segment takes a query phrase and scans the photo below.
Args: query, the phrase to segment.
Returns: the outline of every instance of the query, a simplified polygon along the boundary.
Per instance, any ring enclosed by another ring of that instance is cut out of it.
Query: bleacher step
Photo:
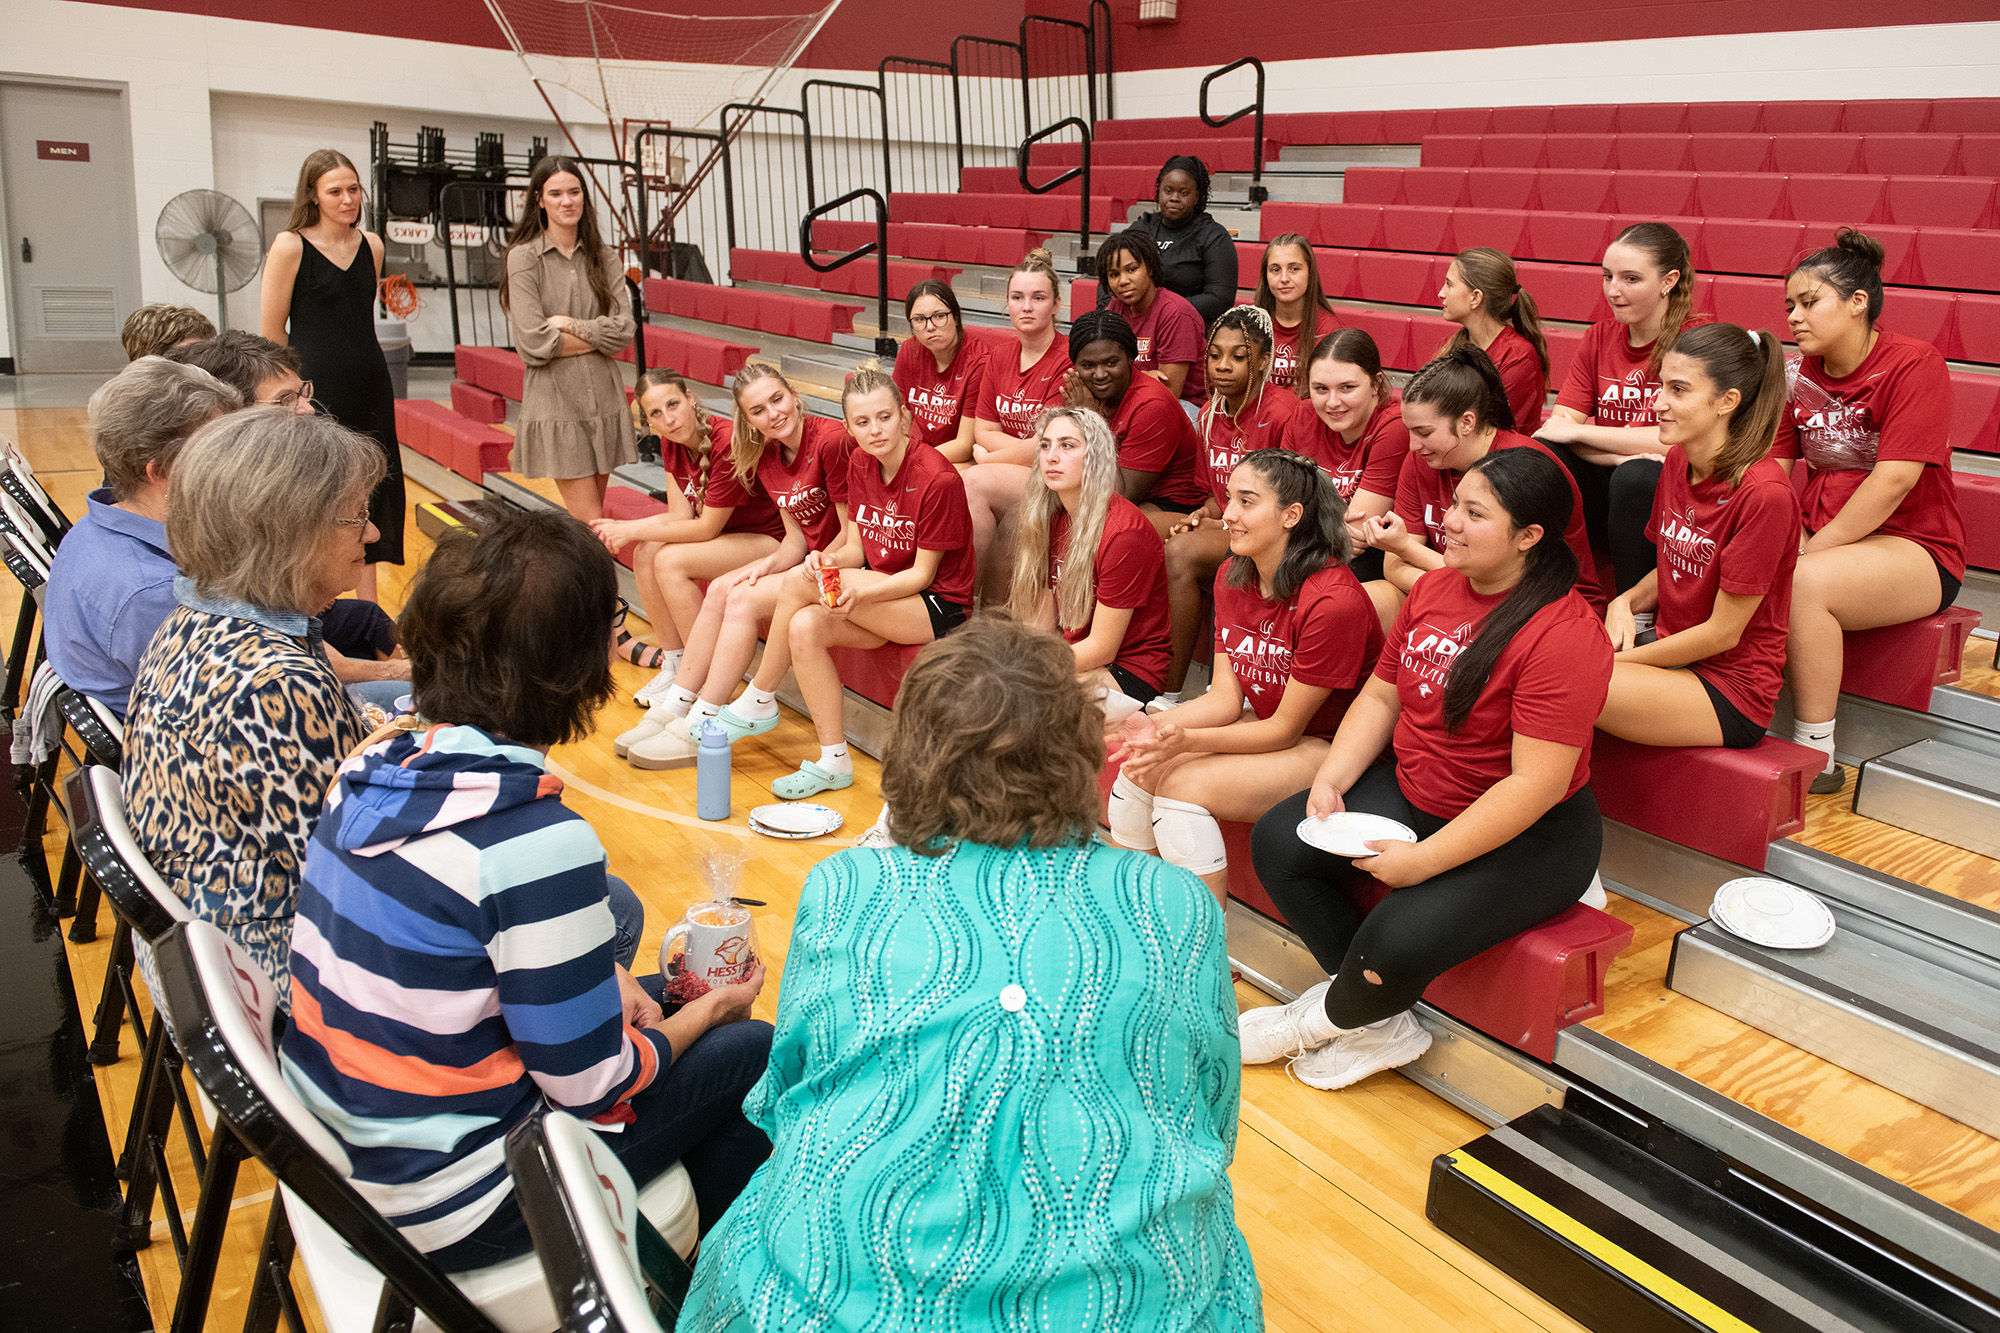
[[[1421,166],[1422,150],[1419,144],[1406,145],[1290,145],[1280,148],[1278,166],[1310,166],[1318,168],[1356,166]],[[1267,164],[1267,175],[1273,168]]]
[[[1267,167],[1261,179],[1269,200],[1327,203],[1342,202],[1344,198],[1344,164],[1315,164],[1283,164]],[[1212,182],[1212,200],[1247,207],[1252,180],[1247,171],[1216,174]]]
[[[1972,751],[1941,739],[1926,739],[1868,760],[1861,767],[1854,804],[1856,814],[1989,857],[2000,858],[2000,758]]]

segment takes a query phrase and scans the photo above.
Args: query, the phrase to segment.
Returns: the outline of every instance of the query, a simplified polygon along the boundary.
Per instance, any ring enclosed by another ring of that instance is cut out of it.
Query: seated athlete
[[[895,359],[893,375],[911,412],[916,439],[934,446],[952,463],[964,468],[972,463],[977,396],[987,357],[986,346],[967,334],[957,297],[947,282],[932,277],[914,284],[903,303],[912,336],[903,342]]]
[[[1162,287],[1162,255],[1153,238],[1144,231],[1128,230],[1111,234],[1099,247],[1096,257],[1097,277],[1109,309],[1124,318],[1132,328],[1138,347],[1134,368],[1161,381],[1176,397],[1197,403],[1203,400],[1204,320],[1186,298]]]
[[[1280,389],[1294,390],[1300,380],[1301,356],[1342,325],[1323,291],[1318,264],[1309,241],[1298,233],[1284,233],[1265,244],[1258,283],[1252,302],[1272,317],[1273,341],[1270,381]]]
[[[1440,351],[1468,342],[1486,352],[1499,372],[1519,432],[1534,436],[1544,417],[1549,358],[1534,299],[1519,282],[1512,258],[1493,248],[1477,247],[1460,252],[1450,263],[1439,296],[1443,317],[1461,327]]]
[[[1178,517],[1199,505],[1206,494],[1199,476],[1195,431],[1181,405],[1164,383],[1137,370],[1135,335],[1126,320],[1113,310],[1096,310],[1079,315],[1072,324],[1068,341],[1074,366],[1066,378],[1064,396],[1068,406],[1092,408],[1108,422],[1118,449],[1118,489],[1127,499],[1146,508],[1156,528],[1163,531]]]

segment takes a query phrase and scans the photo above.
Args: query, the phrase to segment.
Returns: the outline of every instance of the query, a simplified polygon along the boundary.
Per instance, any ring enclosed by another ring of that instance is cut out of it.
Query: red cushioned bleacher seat
[[[844,687],[885,708],[892,708],[903,677],[921,650],[921,645],[886,644],[874,649],[836,647],[830,650]]]
[[[1521,260],[1516,266],[1517,278],[1535,300],[1542,318],[1590,322],[1609,317],[1608,308],[1603,306],[1601,273],[1599,269],[1578,264],[1560,264]]]
[[[1315,230],[1309,233],[1317,243],[1346,248],[1381,248],[1380,232],[1383,206],[1369,205],[1328,204],[1316,206]],[[1268,217],[1274,205],[1267,205],[1263,213]]]
[[[1345,172],[1342,191],[1342,201],[1353,203],[1384,204],[1397,202],[1410,187],[1410,177],[1427,177],[1442,183],[1448,179],[1453,181],[1452,199],[1438,202],[1456,203],[1456,196],[1463,188],[1464,171],[1448,172],[1443,170],[1424,168],[1410,170],[1388,167],[1353,167]]]
[[[433,451],[431,456],[468,480],[478,484],[487,472],[506,470],[514,443],[511,435],[452,412],[434,416],[429,424]]]
[[[432,401],[421,399],[395,399],[394,403],[395,419],[398,441],[428,458],[436,458],[436,446],[432,439],[432,422],[439,415],[449,413],[450,409]]]
[[[1609,135],[1616,132],[1618,107],[1614,104],[1580,104],[1550,107],[1547,132],[1551,134],[1573,135]]]
[[[1945,174],[1954,170],[1954,163],[1960,160],[1962,146],[1960,136],[1941,134],[1871,134],[1863,136],[1858,157],[1845,168],[1826,168],[1830,170],[1849,169],[1874,173],[1928,176]]]
[[[1523,210],[1534,206],[1543,173],[1535,169],[1483,167],[1466,171],[1466,196],[1464,202],[1474,208]]]
[[[1451,209],[1445,208],[1403,205],[1387,205],[1380,209],[1380,244],[1389,249],[1430,253],[1446,253],[1455,251],[1451,238]]]
[[[1916,232],[1915,257],[1924,285],[1975,291],[1993,291],[2000,288],[2000,231],[1922,227]]]
[[[1957,300],[1958,351],[1954,354],[1961,359],[1992,364],[2000,364],[2000,295],[1977,293],[1962,293]]]
[[[1530,169],[1547,165],[1545,159],[1551,140],[1543,136],[1521,135],[1489,135],[1480,137],[1481,148],[1479,166]]]
[[[1607,206],[1608,211],[1678,215],[1693,211],[1697,175],[1691,172],[1669,171],[1621,171],[1613,177],[1613,197]]]
[[[1615,129],[1620,135],[1639,134],[1669,134],[1687,132],[1687,105],[1683,103],[1644,103],[1619,105],[1616,110]]]
[[[1585,330],[1550,327],[1544,330],[1550,361],[1550,369],[1547,381],[1548,387],[1559,389],[1567,378],[1568,372],[1581,346]]]
[[[1608,212],[1613,199],[1613,185],[1618,173],[1607,171],[1580,170],[1544,170],[1538,177],[1538,207],[1545,210],[1583,213]]]
[[[1358,299],[1354,291],[1357,281],[1359,251],[1348,248],[1316,247],[1314,249],[1315,260],[1320,272],[1323,292],[1329,299],[1343,297]]]
[[[1771,161],[1773,169],[1781,172],[1836,173],[1863,170],[1860,166],[1862,136],[1825,133],[1781,134],[1771,137]]]
[[[1600,258],[1612,235],[1611,216],[1601,213],[1532,212],[1528,214],[1519,253],[1527,257],[1547,261],[1585,263]]]
[[[1769,219],[1783,216],[1783,200],[1787,177],[1775,173],[1706,171],[1697,174],[1694,195],[1696,215],[1723,218]]]
[[[1711,215],[1702,225],[1697,267],[1721,273],[1771,274],[1785,272],[1804,245],[1805,227],[1798,222],[1736,218],[1718,218]]]
[[[1951,375],[1953,412],[1949,440],[1951,448],[1989,454],[2000,453],[2000,375],[1968,371],[1952,371]]]
[[[1749,134],[1695,134],[1689,141],[1686,158],[1690,168],[1701,173],[1722,172],[1758,172],[1767,170],[1770,159],[1771,136]]]
[[[1460,326],[1439,315],[1418,313],[1411,316],[1408,349],[1408,355],[1412,369],[1419,368],[1436,357],[1460,330]]]
[[[1529,215],[1525,210],[1509,209],[1462,208],[1453,210],[1452,229],[1455,251],[1486,245],[1509,255],[1522,255],[1521,244]]]
[[[1338,312],[1342,325],[1366,330],[1375,341],[1383,364],[1394,369],[1415,369],[1416,365],[1410,342],[1410,315],[1385,311],[1348,307],[1344,307]]]
[[[1954,473],[1954,482],[1961,514],[1967,532],[1966,553],[1969,566],[1987,570],[2000,570],[2000,478],[1974,473]]]
[[[1605,132],[1585,134],[1553,134],[1547,137],[1541,165],[1554,169],[1577,170],[1609,170],[1617,165],[1616,153],[1618,142],[1616,136]]]
[[[1982,618],[1976,610],[1953,606],[1936,615],[1904,624],[1845,634],[1841,691],[1919,711],[1927,711],[1933,687],[1955,683],[1960,678],[1965,639]]]
[[[1957,311],[1958,294],[1949,291],[1903,288],[1897,289],[1885,300],[1885,314],[1893,319],[1896,331],[1932,344],[1948,359],[1960,356]]]
[[[1981,228],[1995,225],[1995,183],[1994,179],[1968,176],[1945,177],[1892,176],[1887,178],[1885,220],[1916,226],[1938,226],[1960,228]],[[1819,213],[1814,216],[1836,216],[1829,213]]]
[[[1622,170],[1688,171],[1697,169],[1692,154],[1693,137],[1687,134],[1658,133],[1654,134],[1625,134],[1618,136],[1616,168]]]
[[[1493,113],[1490,109],[1478,107],[1442,108],[1435,112],[1432,127],[1434,132],[1442,134],[1482,134],[1492,129]]]
[[[1435,128],[1435,112],[1430,110],[1393,110],[1381,112],[1381,142],[1389,144],[1420,144],[1427,136],[1437,132]]]
[[[1775,134],[1820,135],[1840,132],[1844,103],[1837,101],[1800,101],[1796,102],[1768,102],[1763,105],[1759,122],[1759,129]]]
[[[1958,174],[1988,178],[2000,177],[2000,134],[1965,134],[1960,141],[1955,158]],[[1897,169],[1912,174],[1925,174],[1916,167],[1906,166]]]
[[[1481,164],[1483,141],[1482,136],[1428,136],[1422,142],[1421,162],[1425,167],[1473,167]]]
[[[1686,119],[1687,128],[1693,133],[1707,135],[1752,133],[1759,127],[1764,103],[1754,102],[1697,102],[1688,104]]]
[[[698,382],[722,386],[759,350],[754,346],[717,339],[681,330],[649,324],[644,331],[647,366],[671,368]],[[629,347],[615,358],[622,361],[635,360]]]
[[[455,378],[450,387],[451,405],[453,410],[473,421],[488,424],[503,422],[506,417],[506,401],[501,395]]]
[[[1295,134],[1315,133],[1325,137],[1295,138],[1294,142],[1322,142],[1332,144],[1374,144],[1388,142],[1383,135],[1383,114],[1379,110],[1327,113],[1323,122],[1315,132],[1310,126],[1311,116],[1295,117],[1295,121],[1304,120],[1309,123],[1296,126]]]
[[[1261,215],[1261,231],[1274,236],[1285,233],[1295,233],[1305,235],[1316,244],[1322,243],[1319,228],[1320,205],[1311,203],[1272,201],[1263,207]]]
[[[1939,99],[1932,102],[1929,129],[1936,132],[1953,132],[1974,133],[2000,131],[2000,98],[1970,98],[1966,99]]]
[[[1784,284],[1779,279],[1719,274],[1697,300],[1696,308],[1712,314],[1719,320],[1747,328],[1778,332],[1782,338],[1788,336],[1783,302]]]
[[[1801,221],[1826,218],[1847,218],[1850,224],[1859,227],[1874,221],[1882,208],[1889,178],[1885,176],[1794,173],[1789,176],[1786,197],[1791,217]]]
[[[1435,303],[1437,290],[1442,284],[1442,270],[1451,261],[1443,256],[1367,250],[1356,255],[1354,284],[1348,294],[1355,299],[1394,304],[1418,305]]]
[[[1600,731],[1595,734],[1591,759],[1591,787],[1605,816],[1678,844],[1755,869],[1763,869],[1771,842],[1803,830],[1806,787],[1825,762],[1822,752],[1768,736],[1750,748],[1738,750],[1715,747],[1657,748],[1634,744]]]
[[[1841,132],[1867,134],[1922,132],[1931,126],[1932,104],[1928,99],[1873,99],[1846,102],[1839,128]]]
[[[1505,134],[1543,135],[1551,132],[1551,122],[1554,109],[1547,107],[1505,107],[1493,109],[1491,132]]]
[[[1468,168],[1417,168],[1403,170],[1393,197],[1377,199],[1360,195],[1343,195],[1355,202],[1374,202],[1451,208],[1468,202]],[[1351,183],[1356,173],[1349,171],[1347,179]]]
[[[499,394],[512,401],[520,401],[523,389],[523,366],[518,354],[505,348],[459,344],[454,351],[455,372],[458,379]]]

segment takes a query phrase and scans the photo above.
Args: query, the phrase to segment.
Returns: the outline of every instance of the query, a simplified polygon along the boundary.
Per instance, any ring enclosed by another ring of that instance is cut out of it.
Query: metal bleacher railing
[[[1262,61],[1253,56],[1245,56],[1211,71],[1202,79],[1199,89],[1198,112],[1203,123],[1212,128],[1222,128],[1247,115],[1254,115],[1249,201],[1254,205],[1260,205],[1268,200],[1268,191],[1262,184],[1265,137],[1265,71]],[[1255,73],[1254,97],[1251,103],[1227,115],[1218,118],[1210,115],[1208,101],[1211,83],[1243,67],[1250,67]]]

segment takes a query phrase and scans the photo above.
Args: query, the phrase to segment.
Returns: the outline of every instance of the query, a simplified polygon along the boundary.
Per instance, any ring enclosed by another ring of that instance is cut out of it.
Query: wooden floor
[[[1269,1328],[1285,1331],[1366,1329],[1569,1330],[1580,1326],[1431,1227],[1422,1214],[1431,1158],[1479,1135],[1484,1127],[1401,1077],[1383,1074],[1338,1094],[1306,1089],[1279,1066],[1245,1069],[1235,1181],[1239,1217],[1262,1278]],[[1611,973],[1609,1012],[1592,1026],[1991,1226],[2000,1226],[2000,1144],[1663,988],[1673,921],[1616,898],[1614,910],[1635,925],[1638,937]],[[634,885],[648,905],[648,928],[638,967],[647,971],[665,928],[702,892],[688,868],[701,849],[720,843],[749,851],[743,895],[767,900],[755,923],[774,978],[756,1012],[771,1018],[800,883],[811,866],[869,824],[879,809],[879,768],[859,753],[855,786],[820,798],[848,818],[838,836],[811,842],[777,842],[750,833],[744,816],[815,745],[808,722],[788,711],[776,732],[737,745],[732,819],[712,824],[694,816],[692,771],[644,774],[614,759],[610,739],[639,717],[628,695],[605,711],[594,737],[551,754],[571,807],[592,822],[610,853],[612,869]],[[1805,841],[1988,905],[2000,904],[2000,864],[1845,814],[1846,797],[1814,798]],[[83,439],[81,410],[0,410],[0,430],[19,442],[64,510],[77,514],[98,473]],[[229,1249],[210,1319],[211,1328],[237,1328],[271,1182],[253,1169],[240,1184]],[[159,1242],[139,1256],[157,1323],[165,1328],[178,1282],[163,1226]],[[98,1079],[108,1124],[125,1125],[137,1061],[131,1051]],[[107,944],[69,947],[80,1000],[87,1016],[101,981]],[[400,606],[404,578],[384,579],[384,604]],[[411,523],[406,548],[419,561],[430,545]],[[1238,985],[1241,1006],[1268,1003],[1260,992]],[[191,1208],[196,1191],[183,1166],[183,1203]],[[645,679],[636,668],[619,668],[626,687]],[[411,504],[430,497],[412,484]]]

